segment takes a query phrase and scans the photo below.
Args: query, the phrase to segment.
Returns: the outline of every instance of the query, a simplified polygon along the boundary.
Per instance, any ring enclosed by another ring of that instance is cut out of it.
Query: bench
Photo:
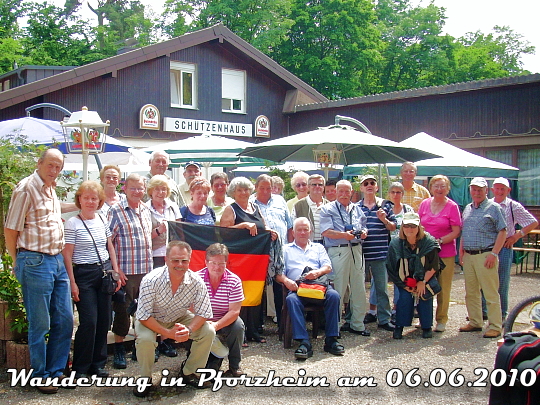
[[[520,274],[522,274],[523,267],[523,263],[525,260],[526,273],[527,271],[528,259],[529,253],[534,253],[533,272],[538,267],[540,267],[540,249],[538,248],[520,247],[512,247],[512,250],[516,252],[520,252],[524,253],[522,257],[520,259]],[[516,266],[516,275],[517,273],[517,264]]]

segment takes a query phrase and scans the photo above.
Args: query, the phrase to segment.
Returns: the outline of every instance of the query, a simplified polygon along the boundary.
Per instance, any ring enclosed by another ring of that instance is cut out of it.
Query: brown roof
[[[399,91],[378,94],[358,97],[338,100],[332,100],[296,106],[296,112],[307,111],[329,108],[350,106],[373,103],[407,99],[448,94],[510,86],[534,83],[540,84],[540,74],[525,75],[475,81],[429,87]]]
[[[159,43],[141,48],[79,67],[62,73],[5,91],[0,94],[0,109],[8,107],[40,96],[73,85],[107,74],[115,75],[118,70],[184,49],[217,39],[221,42],[227,42],[246,56],[264,67],[301,93],[314,102],[323,102],[328,100],[323,95],[291,73],[267,56],[236,35],[222,24],[218,24],[211,27],[190,33]]]

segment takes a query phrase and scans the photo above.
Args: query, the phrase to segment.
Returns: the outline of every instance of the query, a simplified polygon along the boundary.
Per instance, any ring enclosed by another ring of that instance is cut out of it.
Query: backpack
[[[494,371],[500,369],[506,371],[506,378],[505,383],[499,386],[491,385],[490,390],[489,405],[536,405],[540,403],[540,338],[535,334],[531,332],[515,332],[504,335],[504,342],[498,349],[495,360]],[[526,382],[535,380],[534,385],[528,386],[521,384],[522,381]],[[501,381],[500,377],[496,379],[492,378],[492,380]]]

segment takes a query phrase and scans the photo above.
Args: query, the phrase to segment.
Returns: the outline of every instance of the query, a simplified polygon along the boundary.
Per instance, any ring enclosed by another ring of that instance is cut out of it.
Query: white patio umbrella
[[[314,130],[269,141],[248,147],[240,156],[249,156],[267,159],[278,162],[292,161],[319,162],[325,171],[330,167],[340,164],[345,166],[358,163],[369,164],[399,163],[407,161],[413,161],[440,156],[435,154],[417,149],[413,147],[405,147],[393,141],[360,131],[346,125],[335,125],[327,127],[321,127]]]
[[[206,133],[200,135],[161,144],[141,150],[151,153],[157,150],[162,150],[169,154],[171,162],[171,166],[179,166],[190,161],[194,161],[202,164],[206,169],[215,164],[219,166],[227,167],[250,166],[265,166],[265,158],[255,158],[247,156],[239,157],[238,154],[254,144],[249,142],[242,141],[231,138],[216,136]]]

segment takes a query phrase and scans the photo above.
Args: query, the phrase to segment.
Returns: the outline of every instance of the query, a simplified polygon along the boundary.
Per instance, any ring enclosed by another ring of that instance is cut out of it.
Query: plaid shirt
[[[174,322],[187,314],[190,308],[194,315],[202,317],[206,319],[212,319],[213,315],[209,295],[204,282],[198,275],[190,270],[186,272],[183,281],[173,296],[168,267],[164,266],[152,271],[143,278],[140,285],[138,305],[136,315],[136,319],[141,320],[146,320],[152,317],[159,322],[164,323]]]
[[[483,250],[492,248],[500,231],[506,228],[506,223],[504,214],[500,205],[491,201],[486,198],[476,208],[472,202],[466,206],[462,215],[463,220],[462,237],[463,250]]]
[[[529,212],[518,202],[507,197],[499,204],[505,213],[505,215],[507,226],[507,237],[513,236],[516,232],[515,225],[518,224],[523,228],[535,222],[536,218]],[[493,198],[489,200],[495,202]]]
[[[405,190],[401,202],[410,206],[417,212],[422,201],[427,198],[431,196],[428,190],[423,186],[413,182],[412,188],[408,190]]]
[[[129,207],[126,196],[122,196],[121,200],[109,210],[108,215],[109,226],[111,230],[113,243],[116,251],[119,267],[126,275],[143,274],[149,273],[153,269],[152,246],[152,241],[151,236],[152,230],[151,213],[147,206],[141,202],[139,204],[139,212]]]
[[[19,231],[17,247],[52,255],[60,254],[64,246],[64,228],[61,216],[61,207],[54,189],[55,185],[47,187],[36,172],[20,181],[13,192],[8,212],[4,226],[9,229]]]

